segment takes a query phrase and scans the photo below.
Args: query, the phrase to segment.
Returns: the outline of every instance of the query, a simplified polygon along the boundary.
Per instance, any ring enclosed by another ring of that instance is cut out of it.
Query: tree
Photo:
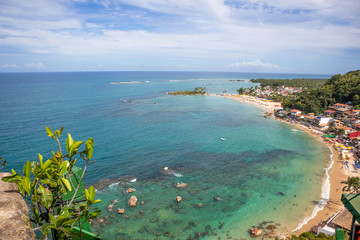
[[[206,94],[205,88],[206,89],[205,87],[197,87],[194,89],[194,93],[196,94],[200,94],[202,95]]]
[[[360,189],[360,177],[348,177],[347,186],[344,187],[343,190],[344,191],[350,192],[350,194],[353,193],[357,193]]]
[[[74,205],[74,199],[81,185],[75,186],[70,177],[74,174],[72,170],[77,160],[75,157],[79,157],[86,161],[80,181],[82,181],[88,165],[97,161],[91,161],[93,153],[93,147],[94,143],[91,137],[85,142],[85,149],[82,151],[78,150],[84,142],[82,141],[74,141],[69,133],[65,143],[67,152],[64,156],[59,139],[64,128],[54,132],[48,127],[46,127],[47,135],[57,142],[58,150],[56,153],[52,152],[52,157],[44,162],[41,154],[38,154],[39,161],[27,161],[23,168],[23,175],[15,172],[13,168],[11,171],[12,175],[2,178],[3,181],[16,183],[20,193],[29,203],[32,210],[30,221],[36,225],[36,229],[42,232],[42,238],[46,236],[52,231],[56,239],[70,239],[68,238],[82,239],[82,224],[90,219],[95,218],[102,212],[91,206],[102,200],[95,200],[95,188],[92,186],[85,190],[85,195],[86,201]],[[73,190],[75,191],[70,201],[64,201],[63,195],[68,193]],[[79,234],[74,229],[74,225],[79,226]]]
[[[246,89],[242,87],[239,87],[241,88],[237,89],[237,91],[239,94],[240,95],[244,94],[244,93]]]

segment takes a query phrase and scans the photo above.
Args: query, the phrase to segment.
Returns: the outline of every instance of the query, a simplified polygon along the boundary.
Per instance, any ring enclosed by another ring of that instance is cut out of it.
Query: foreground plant
[[[51,231],[56,239],[68,239],[70,238],[83,239],[82,228],[83,224],[101,213],[101,210],[91,207],[92,205],[102,200],[95,200],[95,188],[92,186],[85,190],[85,200],[78,202],[73,201],[79,190],[80,184],[77,184],[71,180],[74,173],[72,170],[79,157],[83,159],[85,163],[79,183],[82,182],[87,166],[95,162],[91,160],[93,153],[93,147],[94,143],[91,137],[86,141],[84,150],[80,151],[79,148],[83,145],[84,141],[74,141],[69,133],[65,142],[67,154],[63,155],[59,139],[63,131],[64,127],[54,132],[48,127],[46,127],[47,135],[56,141],[59,149],[56,153],[52,151],[52,157],[44,162],[41,154],[38,154],[39,161],[27,161],[23,168],[23,175],[11,170],[12,175],[2,178],[3,181],[16,183],[20,193],[30,204],[32,211],[30,221],[36,225],[35,230],[40,230],[42,234],[41,238],[46,237]],[[74,194],[70,200],[65,201],[63,196],[70,192]],[[74,231],[74,226],[78,226],[79,231]]]

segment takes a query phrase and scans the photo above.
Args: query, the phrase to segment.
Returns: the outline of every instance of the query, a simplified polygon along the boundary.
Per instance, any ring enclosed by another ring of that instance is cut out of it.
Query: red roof
[[[301,111],[296,109],[292,109],[291,112],[300,112],[298,111],[302,112]]]
[[[338,103],[334,104],[337,106],[347,107],[349,105]]]
[[[336,111],[332,110],[327,110],[324,112],[331,113],[336,113]]]

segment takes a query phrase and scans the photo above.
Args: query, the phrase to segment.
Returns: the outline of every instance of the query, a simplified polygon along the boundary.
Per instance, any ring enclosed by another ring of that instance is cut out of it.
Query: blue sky
[[[248,72],[319,73],[334,74],[360,69],[360,0],[354,0],[211,0],[30,0],[0,0],[0,72],[59,71],[205,71]]]

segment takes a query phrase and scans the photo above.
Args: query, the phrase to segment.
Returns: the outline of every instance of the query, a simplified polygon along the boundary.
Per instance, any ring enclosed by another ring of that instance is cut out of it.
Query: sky
[[[337,74],[360,69],[360,0],[162,0],[0,0],[0,72],[27,72],[38,71],[42,72],[63,71],[200,71],[302,73]]]

